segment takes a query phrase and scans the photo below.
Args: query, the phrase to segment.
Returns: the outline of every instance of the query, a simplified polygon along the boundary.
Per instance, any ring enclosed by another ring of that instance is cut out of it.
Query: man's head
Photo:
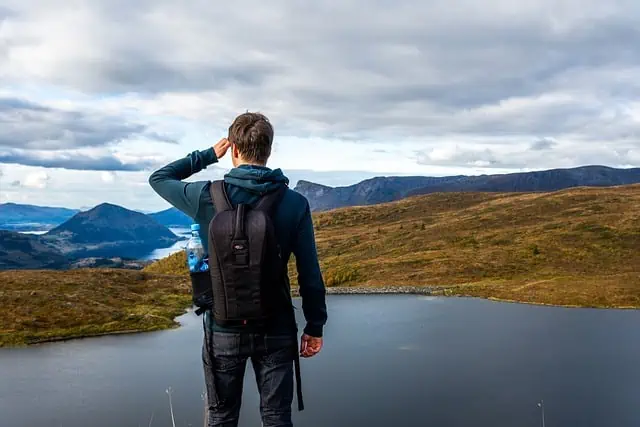
[[[229,128],[228,140],[232,143],[232,160],[234,167],[243,164],[249,164],[266,165],[268,159],[271,153],[274,131],[267,117],[259,113],[251,113],[247,112],[238,116],[234,121]]]

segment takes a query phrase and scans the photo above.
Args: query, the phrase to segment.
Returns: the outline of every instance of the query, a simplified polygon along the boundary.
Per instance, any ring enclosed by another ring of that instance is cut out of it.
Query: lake
[[[541,409],[536,404],[544,398],[546,426],[615,427],[636,427],[640,425],[640,311],[572,309],[493,302],[479,299],[426,297],[402,295],[328,296],[329,322],[325,331],[325,349],[315,358],[301,361],[306,410],[300,413],[294,409],[294,425],[304,427],[461,426],[532,427],[541,426]],[[149,426],[171,426],[167,389],[171,387],[176,426],[202,426],[204,385],[200,357],[202,320],[190,312],[180,318],[183,327],[173,330],[142,334],[94,338],[40,345],[24,349],[0,349],[0,413],[3,427],[23,427],[39,425],[73,427]],[[258,399],[252,370],[248,364],[240,426],[259,426]]]
[[[171,246],[166,248],[157,248],[146,254],[141,256],[139,259],[145,261],[151,261],[155,260],[162,259],[177,252],[184,250],[188,240],[191,235],[190,229],[186,228],[169,228],[172,232],[183,239],[177,242]]]

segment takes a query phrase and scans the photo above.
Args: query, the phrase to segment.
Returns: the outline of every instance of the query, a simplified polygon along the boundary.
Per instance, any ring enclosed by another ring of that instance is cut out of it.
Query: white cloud
[[[106,172],[106,171],[101,173],[101,180],[105,183],[112,183],[116,181],[117,176],[115,172]]]
[[[79,187],[73,198],[92,197],[88,189],[95,185],[124,193],[137,191],[131,203],[159,203],[144,181],[153,168],[217,142],[235,115],[248,109],[265,111],[275,125],[276,137],[273,164],[298,177],[320,177],[332,183],[375,174],[473,174],[598,164],[614,166],[640,165],[640,52],[640,3],[635,0],[585,0],[459,1],[454,3],[438,0],[328,1],[302,4],[283,0],[215,3],[161,0],[89,0],[67,1],[4,0],[0,13],[0,151],[0,163],[29,166],[29,173],[43,169],[57,182]],[[118,186],[111,185],[112,171],[118,171]],[[27,182],[23,172],[9,180]],[[50,183],[48,191],[64,191]],[[59,194],[60,200],[69,200],[70,194]],[[218,166],[229,168],[228,158]]]
[[[44,172],[37,172],[27,175],[22,185],[25,187],[33,189],[45,189],[48,185],[51,178],[48,173]]]

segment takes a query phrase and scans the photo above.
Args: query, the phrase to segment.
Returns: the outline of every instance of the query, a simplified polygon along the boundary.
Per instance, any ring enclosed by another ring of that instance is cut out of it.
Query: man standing
[[[280,310],[267,323],[255,327],[247,326],[219,325],[211,309],[204,311],[205,334],[202,354],[208,400],[208,425],[229,427],[238,425],[246,361],[251,358],[261,398],[260,407],[263,427],[292,426],[291,412],[294,390],[294,363],[299,387],[298,357],[311,358],[321,350],[323,343],[323,328],[327,319],[324,284],[318,261],[311,213],[308,202],[304,196],[286,187],[289,182],[280,169],[269,169],[266,164],[271,152],[274,132],[269,120],[260,113],[244,113],[237,117],[229,128],[228,138],[221,139],[214,147],[201,151],[196,151],[154,172],[149,179],[150,186],[163,198],[193,219],[200,227],[201,238],[207,254],[213,249],[208,247],[208,227],[217,212],[212,201],[211,181],[182,182],[187,178],[216,162],[230,151],[234,168],[226,174],[222,185],[229,204],[234,207],[243,204],[254,206],[264,198],[278,192],[282,195],[273,211],[272,220],[286,279],[282,289],[289,293],[286,265],[292,253],[295,256],[302,307],[306,323],[298,350],[297,331],[293,310]],[[298,399],[301,406],[301,394],[298,388]]]

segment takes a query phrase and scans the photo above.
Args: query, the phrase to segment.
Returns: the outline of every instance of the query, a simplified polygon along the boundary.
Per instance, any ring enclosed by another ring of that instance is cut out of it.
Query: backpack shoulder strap
[[[288,188],[285,184],[278,189],[262,197],[255,206],[254,209],[264,211],[268,213],[268,214],[272,214],[275,208],[280,202],[284,196]]]
[[[213,204],[216,211],[217,212],[228,210],[233,210],[233,207],[229,199],[225,189],[224,180],[217,180],[211,182],[210,187],[210,193]]]

